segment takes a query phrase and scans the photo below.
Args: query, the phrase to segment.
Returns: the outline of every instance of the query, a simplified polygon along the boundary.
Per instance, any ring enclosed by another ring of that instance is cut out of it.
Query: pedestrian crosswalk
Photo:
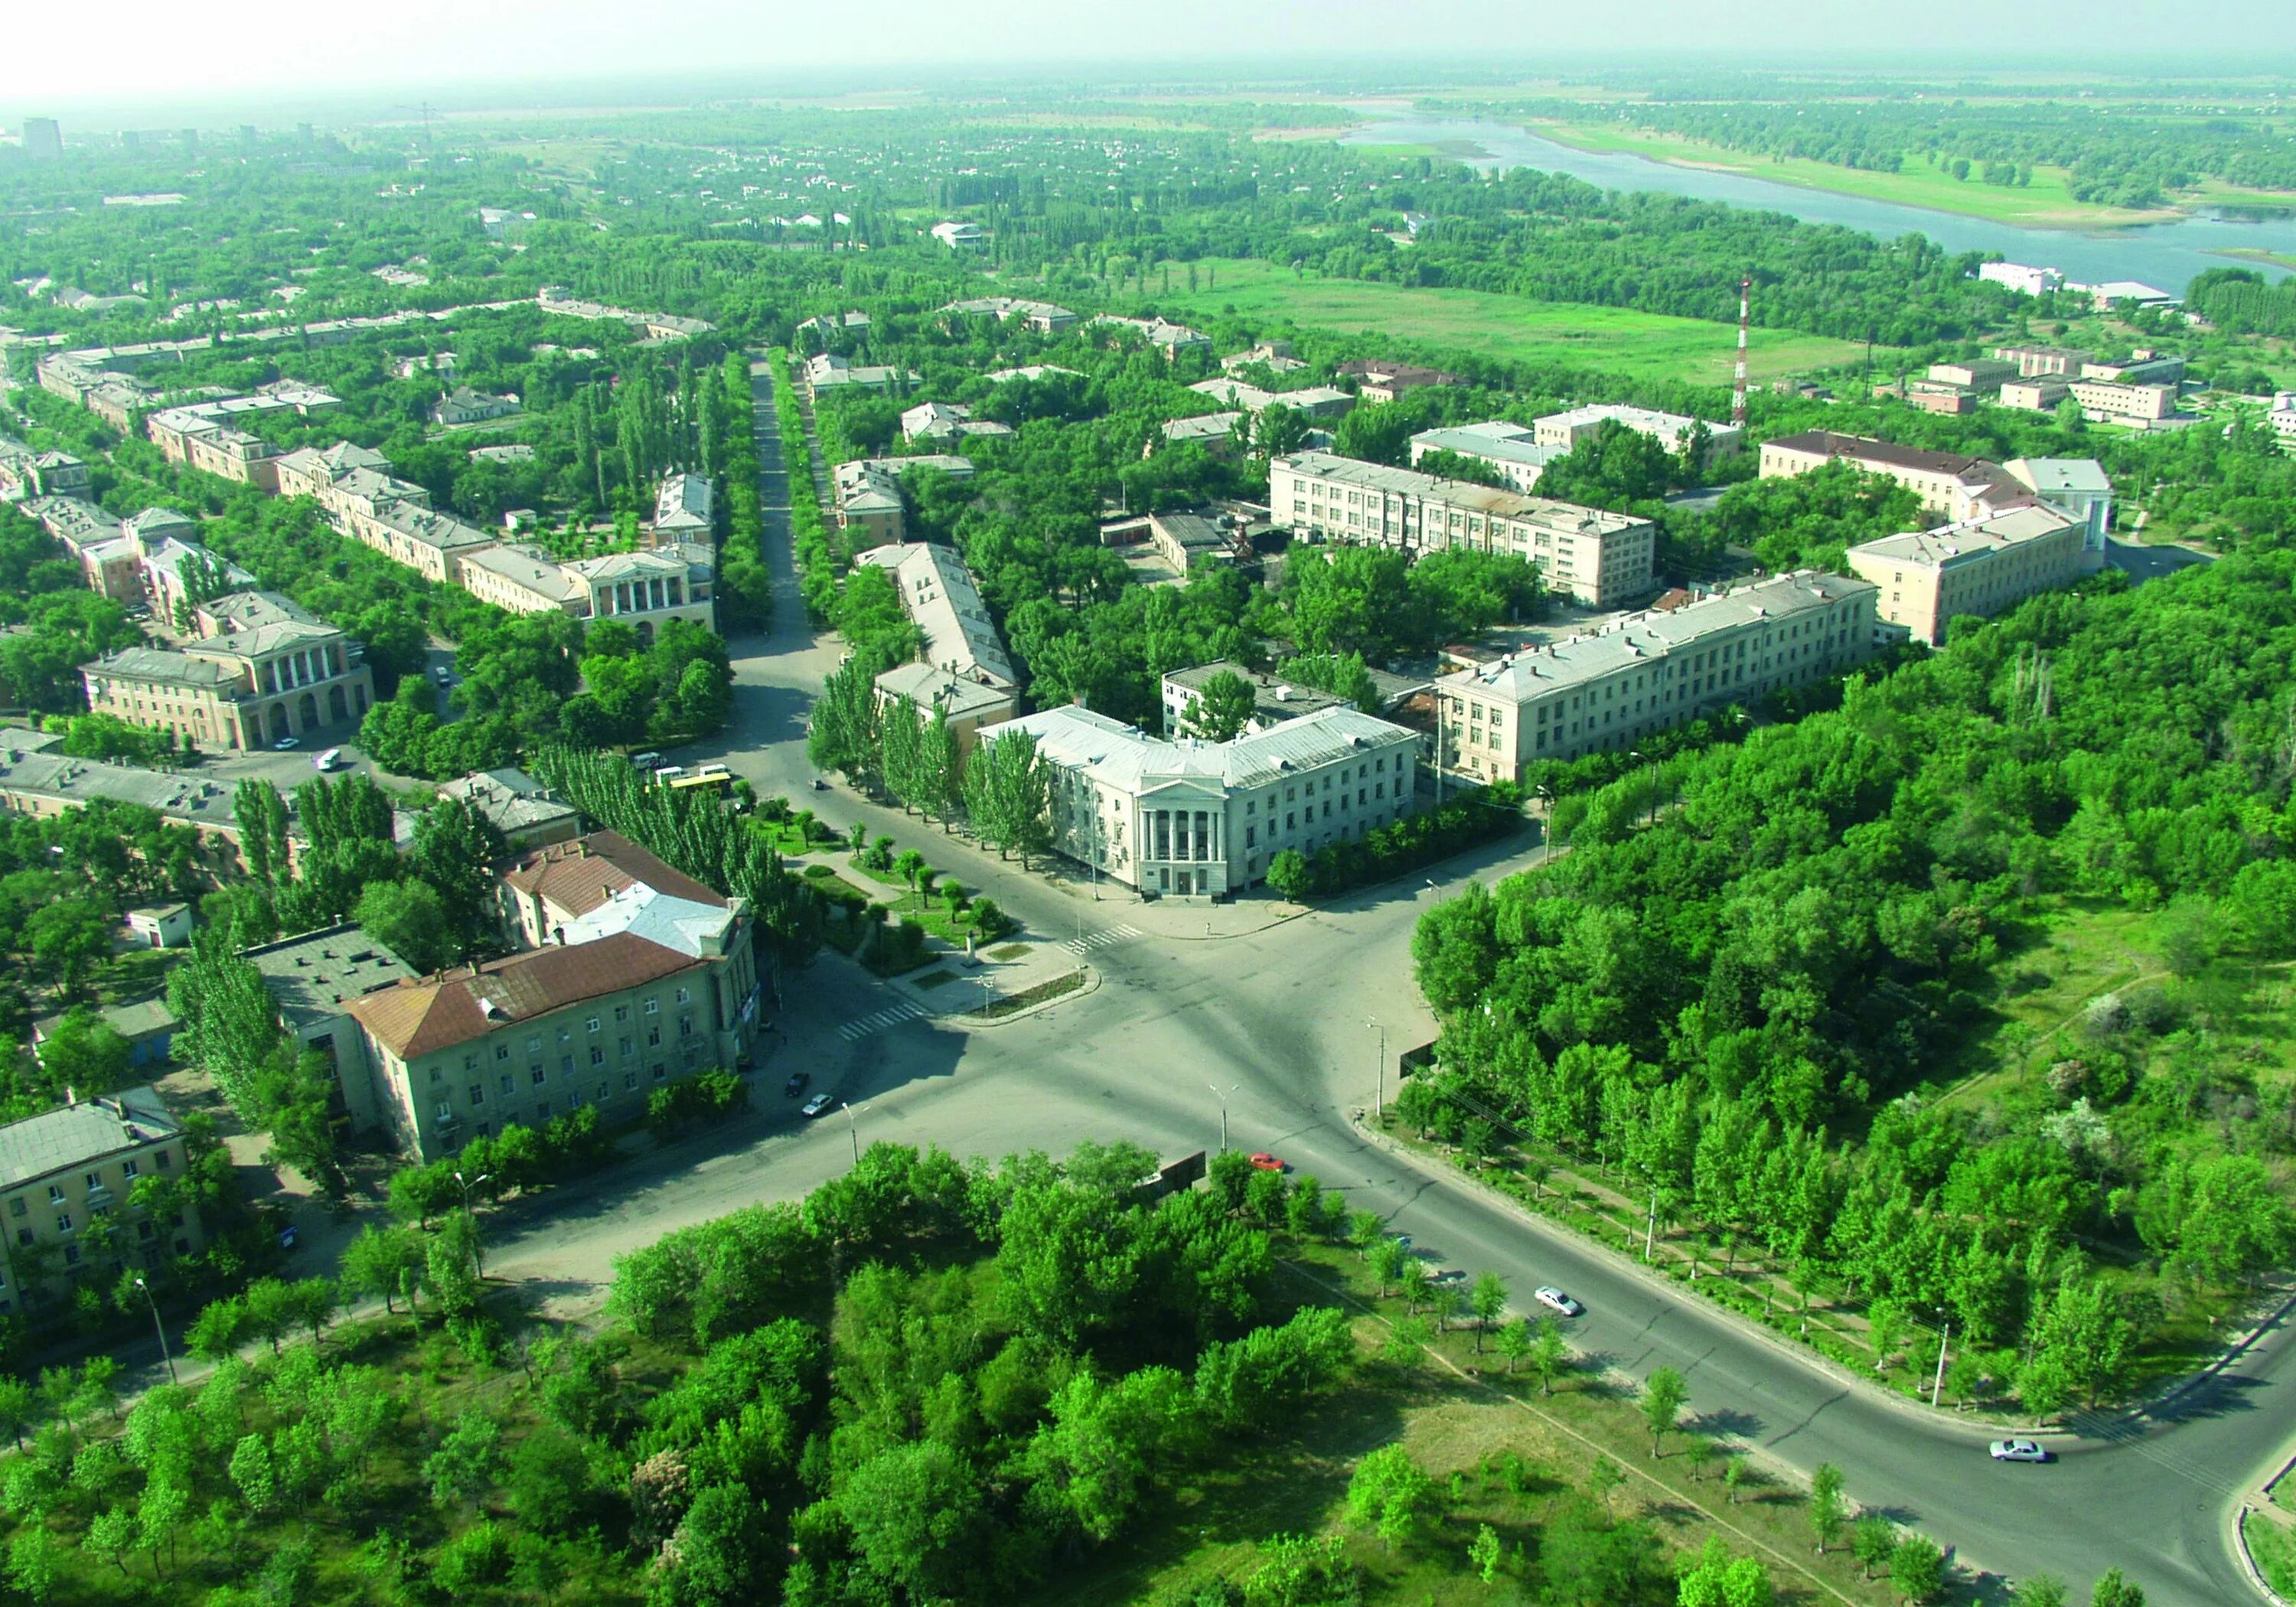
[[[1115,927],[1096,931],[1062,943],[1062,947],[1080,956],[1100,948],[1144,935],[1140,930],[1129,924],[1122,924]]]
[[[905,1021],[926,1016],[929,1013],[923,1005],[908,1000],[843,1024],[839,1029],[840,1036],[849,1041],[856,1041],[888,1029]]]

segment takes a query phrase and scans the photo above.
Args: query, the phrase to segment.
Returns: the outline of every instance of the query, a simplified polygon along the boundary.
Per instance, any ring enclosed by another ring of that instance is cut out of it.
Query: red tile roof
[[[484,1037],[494,1031],[590,999],[613,995],[706,963],[636,935],[621,933],[581,946],[544,947],[471,968],[460,967],[423,979],[403,979],[396,985],[348,1002],[345,1010],[401,1060],[409,1059]]]
[[[601,830],[566,842],[551,845],[530,854],[503,875],[504,882],[521,894],[537,895],[568,915],[578,918],[603,906],[612,894],[642,885],[680,898],[720,908],[728,906],[726,898],[675,869],[642,847],[614,832]]]

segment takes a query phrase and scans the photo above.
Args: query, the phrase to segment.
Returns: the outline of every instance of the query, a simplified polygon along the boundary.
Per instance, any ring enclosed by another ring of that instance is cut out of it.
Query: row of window
[[[110,1185],[101,1167],[87,1169],[83,1175],[83,1189],[91,1197],[109,1193]],[[141,1173],[141,1164],[135,1157],[127,1157],[119,1163],[122,1187],[131,1185]],[[9,1216],[18,1218],[27,1217],[29,1209],[26,1195],[19,1194],[9,1197]],[[47,1201],[53,1206],[62,1206],[69,1201],[62,1184],[52,1181],[47,1187]],[[164,1172],[171,1168],[171,1151],[161,1149],[152,1152],[155,1170]]]

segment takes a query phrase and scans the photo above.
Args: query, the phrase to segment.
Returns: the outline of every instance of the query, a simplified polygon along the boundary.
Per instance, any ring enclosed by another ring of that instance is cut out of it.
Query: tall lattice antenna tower
[[[1740,316],[1735,370],[1735,383],[1731,422],[1742,431],[1746,420],[1747,389],[1747,353],[1750,316],[1751,275],[1742,278]]]

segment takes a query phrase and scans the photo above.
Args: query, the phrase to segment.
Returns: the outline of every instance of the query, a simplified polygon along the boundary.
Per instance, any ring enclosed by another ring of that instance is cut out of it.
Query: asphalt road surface
[[[1168,1157],[1218,1144],[1223,1109],[1236,1148],[1271,1150],[1383,1216],[1443,1266],[1502,1274],[1522,1308],[1536,1284],[1559,1283],[1588,1307],[1569,1332],[1579,1350],[1637,1377],[1667,1364],[1688,1378],[1692,1417],[1805,1472],[1822,1461],[1841,1467],[1851,1496],[1955,1548],[1963,1566],[1999,1577],[2052,1571],[2077,1586],[2119,1564],[2159,1607],[2211,1607],[2255,1598],[2229,1546],[2228,1505],[2282,1450],[2296,1362],[2280,1328],[2173,1411],[2087,1425],[2048,1466],[1996,1465],[1984,1454],[1985,1429],[1922,1413],[1851,1382],[1795,1349],[1644,1276],[1632,1264],[1365,1141],[1349,1118],[1374,1100],[1379,1021],[1390,1051],[1431,1037],[1434,1025],[1410,980],[1409,938],[1419,913],[1469,877],[1503,875],[1537,855],[1487,853],[1446,864],[1431,891],[1418,877],[1289,921],[1271,901],[1259,931],[1241,931],[1259,908],[1225,912],[1218,938],[1113,897],[1098,902],[1006,871],[954,840],[932,843],[933,858],[972,884],[992,878],[995,897],[1044,941],[1087,931],[1100,986],[1041,1013],[975,1030],[916,1019],[852,1039],[840,1032],[889,1003],[884,988],[832,954],[786,984],[780,1038],[759,1080],[761,1108],[700,1149],[684,1145],[549,1197],[547,1214],[510,1218],[492,1231],[489,1272],[529,1279],[543,1291],[595,1291],[617,1254],[745,1202],[794,1197],[850,1164],[854,1146],[882,1138],[993,1156],[1036,1147],[1059,1153],[1084,1138],[1130,1138]],[[808,635],[789,586],[784,489],[769,412],[760,411],[770,562],[784,600],[773,633],[736,644],[736,713],[720,750],[736,770],[844,824],[865,818],[921,842],[932,829],[839,792],[812,793],[802,750],[803,711],[837,654]],[[778,1095],[782,1076],[800,1068],[851,1107],[808,1124]]]

